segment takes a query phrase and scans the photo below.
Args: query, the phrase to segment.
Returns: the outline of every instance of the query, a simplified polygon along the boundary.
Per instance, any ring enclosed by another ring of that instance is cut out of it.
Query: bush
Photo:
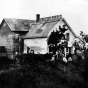
[[[20,64],[29,64],[35,62],[46,62],[50,60],[52,56],[51,54],[23,54],[17,57],[19,61]]]
[[[76,65],[72,63],[69,63],[65,64],[64,62],[60,61],[59,60],[57,64],[57,61],[52,61],[54,62],[48,61],[46,60],[50,60],[52,55],[46,54],[45,55],[41,54],[22,54],[24,55],[20,55],[18,59],[19,61],[20,66],[16,68],[15,67],[12,71],[11,69],[5,71],[0,74],[0,87],[2,88],[6,88],[4,87],[9,88],[36,88],[34,87],[39,88],[72,88],[76,87],[79,88],[83,88],[85,87],[85,83],[84,74],[85,76],[84,70],[85,72],[84,66],[84,62],[85,64],[84,60],[81,60],[79,63],[79,65]]]

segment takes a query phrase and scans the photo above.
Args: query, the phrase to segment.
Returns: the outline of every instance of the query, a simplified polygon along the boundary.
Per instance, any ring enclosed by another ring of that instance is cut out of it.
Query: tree
[[[63,27],[59,26],[59,30],[53,31],[51,33],[49,37],[47,42],[50,47],[52,47],[53,45],[54,52],[56,52],[56,50],[62,48],[62,47],[66,47],[67,43],[67,41],[65,39],[65,33],[64,35],[65,31],[69,30],[64,27],[67,25],[63,25]],[[52,46],[51,46],[51,45],[52,45]]]
[[[86,34],[82,32],[84,31],[80,31],[80,36],[78,36],[78,37],[75,41],[73,45],[74,46],[76,50],[83,50],[85,48],[86,42],[88,39],[86,35],[84,35]]]
[[[88,39],[88,35],[87,35],[82,31],[80,31],[80,36],[78,36],[78,37],[75,41],[73,45],[75,48],[75,53],[76,51],[77,55],[82,55],[80,56],[84,59],[88,57],[88,52],[87,51],[86,44]]]

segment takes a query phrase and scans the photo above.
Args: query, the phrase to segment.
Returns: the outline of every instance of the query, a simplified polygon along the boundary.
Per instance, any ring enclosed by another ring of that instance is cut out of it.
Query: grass
[[[20,60],[19,65],[15,64],[14,65],[10,64],[6,66],[8,66],[8,68],[3,68],[0,72],[1,72],[0,75],[0,88],[72,88],[76,87],[78,88],[82,88],[86,87],[84,75],[85,71],[84,66],[84,62],[82,61],[81,60],[79,65],[79,61],[77,64],[73,63],[65,63],[61,61],[51,62],[43,59],[46,59],[47,57],[48,56],[44,56],[43,58],[43,55],[37,56],[37,55],[33,57],[32,54],[30,57],[30,54],[28,58],[28,56],[24,58],[24,55],[23,57],[21,56]],[[36,60],[37,58],[39,60]],[[49,55],[48,57],[49,58]],[[36,59],[35,58],[36,56]]]

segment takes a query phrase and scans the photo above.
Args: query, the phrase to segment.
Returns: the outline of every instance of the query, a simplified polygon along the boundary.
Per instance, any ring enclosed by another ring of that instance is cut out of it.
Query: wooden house
[[[60,15],[53,16],[41,18],[40,17],[39,13],[37,16],[36,14],[36,20],[29,20],[21,19],[5,18],[3,19],[0,26],[0,46],[4,46],[6,50],[8,58],[12,58],[11,59],[15,58],[15,56],[18,52],[19,54],[22,53],[27,53],[27,49],[28,47],[33,50],[36,52],[34,53],[41,53],[45,54],[45,53],[49,52],[49,48],[47,44],[47,40],[50,34],[53,30],[58,30],[58,27],[61,26],[66,25],[66,27],[68,30],[64,33],[68,35],[68,39],[69,39],[68,43],[68,47],[64,49],[65,54],[70,52],[73,53],[74,53],[74,47],[72,45],[74,41],[74,40],[77,36],[76,35],[71,28],[65,19]]]
[[[0,28],[0,46],[4,46],[5,47],[8,58],[12,59],[16,57],[15,56],[16,52],[21,53],[23,52],[23,45],[24,47],[23,43],[24,45],[23,40],[21,37],[21,36],[25,35],[25,32],[26,34],[29,30],[31,25],[31,22],[35,22],[32,20],[18,19],[8,18],[4,18],[1,23]]]
[[[74,49],[73,45],[74,41],[77,36],[76,35],[67,22],[62,16],[63,15],[55,15],[57,16],[53,16],[42,18],[37,18],[40,19],[36,21],[38,22],[32,24],[32,25],[28,33],[25,35],[24,40],[24,53],[27,53],[27,47],[29,47],[35,51],[35,53],[39,52],[44,54],[50,52],[49,47],[47,44],[47,41],[49,36],[53,30],[56,31],[54,30],[59,30],[59,26],[63,27],[61,26],[66,25],[66,29],[68,29],[65,33],[68,37],[68,47],[63,49],[65,50],[64,51],[65,55],[70,52],[73,53],[74,53]]]

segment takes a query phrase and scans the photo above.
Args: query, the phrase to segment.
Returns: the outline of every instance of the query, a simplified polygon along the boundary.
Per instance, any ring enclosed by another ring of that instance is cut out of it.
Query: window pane
[[[69,47],[69,53],[71,53],[71,47]]]
[[[65,34],[67,35],[67,39],[69,42],[69,33]]]

